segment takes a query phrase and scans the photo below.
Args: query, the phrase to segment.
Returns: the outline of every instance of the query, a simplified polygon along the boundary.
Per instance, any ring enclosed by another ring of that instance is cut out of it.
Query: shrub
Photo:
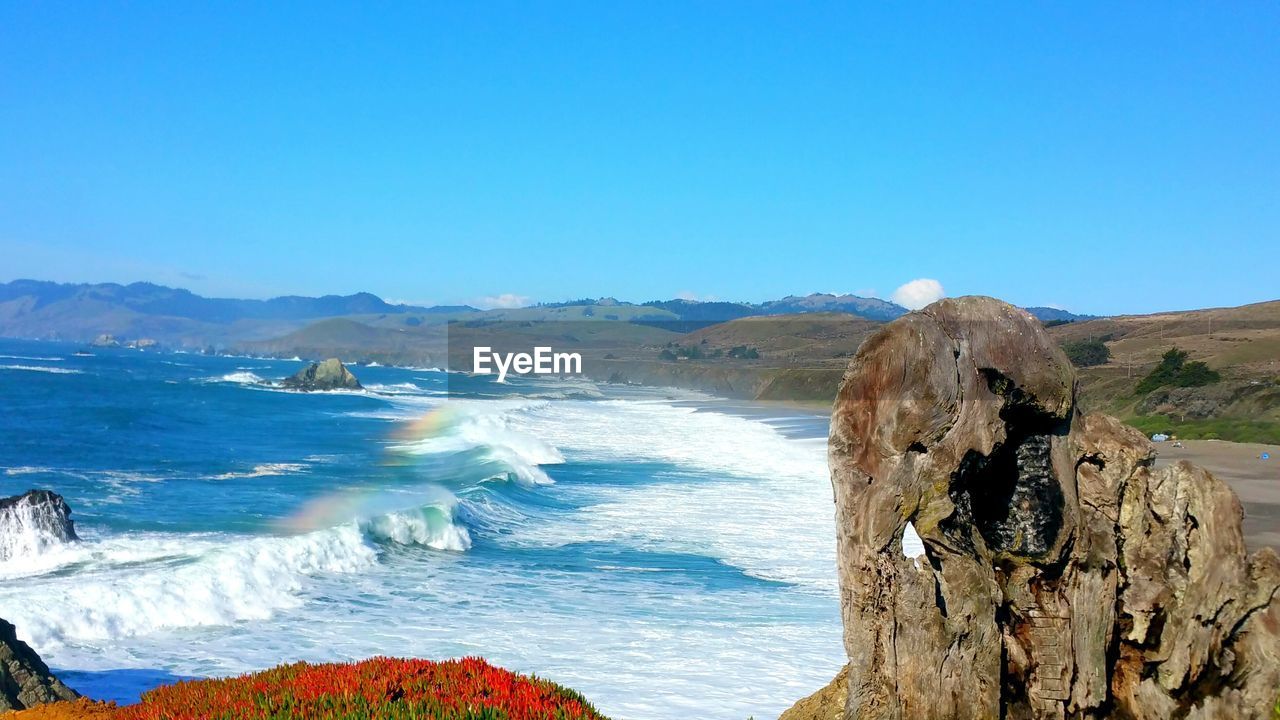
[[[1062,347],[1071,363],[1078,367],[1090,367],[1105,364],[1110,360],[1110,351],[1102,340],[1086,340],[1065,343]]]
[[[230,720],[351,720],[430,718],[437,720],[604,720],[582,696],[548,681],[521,675],[492,666],[477,657],[443,662],[374,658],[357,663],[315,665],[299,663],[236,678],[181,682],[144,693],[140,703],[120,709],[120,720],[195,720],[202,717]]]
[[[1202,386],[1218,382],[1220,378],[1219,373],[1209,368],[1205,363],[1197,361],[1187,362],[1188,353],[1176,348],[1172,348],[1162,355],[1162,362],[1137,385],[1135,393],[1142,395],[1164,386],[1189,387]]]
[[[1203,362],[1193,361],[1185,364],[1175,380],[1175,384],[1180,387],[1194,387],[1207,385],[1218,382],[1220,378],[1219,373],[1211,369]]]
[[[756,348],[743,345],[732,347],[728,353],[729,358],[746,359],[759,359],[760,355]]]

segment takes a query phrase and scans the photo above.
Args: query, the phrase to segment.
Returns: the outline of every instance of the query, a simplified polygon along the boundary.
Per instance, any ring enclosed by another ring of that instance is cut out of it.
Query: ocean
[[[835,565],[833,507],[825,454],[827,419],[814,413],[759,407],[683,391],[516,378],[506,382],[425,368],[351,367],[367,389],[301,394],[260,385],[296,373],[303,362],[94,348],[81,357],[76,345],[0,339],[0,497],[46,487],[65,496],[83,541],[61,545],[27,528],[0,539],[0,612],[69,684],[95,697],[131,701],[147,688],[174,678],[238,674],[291,661],[344,661],[379,655],[442,658],[477,655],[511,669],[546,677],[581,691],[604,713],[619,719],[769,718],[831,680],[843,661]]]

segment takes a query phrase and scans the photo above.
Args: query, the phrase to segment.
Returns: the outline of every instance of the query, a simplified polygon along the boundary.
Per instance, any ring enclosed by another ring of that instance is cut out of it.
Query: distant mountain
[[[122,285],[113,283],[91,284],[68,284],[22,279],[0,284],[0,335],[85,341],[105,332],[132,338],[149,336],[170,344],[199,345],[243,338],[266,337],[288,332],[309,322],[326,318],[348,316],[474,312],[471,306],[423,307],[390,304],[367,292],[344,296],[330,295],[319,297],[287,296],[265,300],[206,298],[184,290],[143,282]]]
[[[665,310],[683,321],[716,323],[761,314],[759,306],[743,303],[673,299],[673,300],[645,302],[642,306]]]
[[[837,295],[822,293],[817,293],[806,296],[789,296],[779,300],[766,302],[759,306],[763,313],[769,315],[821,312],[826,313],[846,313],[872,320],[888,321],[907,313],[907,309],[894,303],[875,298],[868,298],[851,295]]]
[[[1054,322],[1058,323],[1071,322],[1094,319],[1100,316],[1076,314],[1062,309],[1042,306],[1025,307],[1024,309],[1035,317],[1043,322]]]
[[[287,296],[263,300],[202,297],[187,290],[143,282],[128,284],[68,284],[24,279],[0,284],[0,336],[53,339],[87,342],[104,333],[123,339],[151,338],[172,346],[221,348],[285,337],[312,324],[339,317],[375,327],[405,330],[426,327],[452,319],[525,321],[608,320],[636,323],[683,334],[721,323],[752,317],[822,313],[842,314],[881,323],[906,314],[905,307],[876,298],[819,293],[757,303],[676,299],[631,303],[608,297],[539,304],[525,308],[482,310],[466,305],[423,307],[389,303],[368,292],[317,297]],[[1089,318],[1048,307],[1027,308],[1041,320],[1061,322]]]
[[[359,314],[444,312],[475,310],[467,305],[430,308],[389,304],[373,294],[363,292],[347,296],[329,295],[320,297],[284,296],[265,300],[206,298],[185,290],[143,282],[121,285],[113,283],[91,284],[61,284],[52,282],[20,279],[0,286],[0,303],[26,297],[33,299],[33,309],[53,303],[81,299],[116,304],[143,314],[179,317],[205,322],[226,323],[246,319],[273,320],[295,320]]]
[[[906,313],[906,309],[893,303],[874,298],[867,298],[851,295],[839,295],[816,293],[805,296],[788,296],[782,299],[757,303],[743,303],[712,301],[676,300],[646,302],[644,306],[661,308],[676,315],[682,320],[722,322],[750,316],[813,313],[845,313],[872,320],[890,320]]]

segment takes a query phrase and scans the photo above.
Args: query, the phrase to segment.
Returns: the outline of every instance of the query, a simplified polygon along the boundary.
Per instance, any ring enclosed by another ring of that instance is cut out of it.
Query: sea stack
[[[28,645],[17,638],[15,626],[0,618],[0,713],[31,708],[46,703],[75,700],[80,696],[51,674],[48,667]]]
[[[1247,557],[1241,530],[1242,506],[1226,484],[1186,461],[1156,470],[1151,446],[1141,433],[1106,415],[1081,415],[1076,406],[1074,369],[1037,320],[1027,313],[992,298],[965,297],[940,301],[892,322],[867,339],[845,373],[834,408],[829,443],[848,678],[844,717],[865,720],[1020,718],[1269,718],[1280,688],[1280,560],[1269,547]],[[904,558],[901,539],[909,522],[924,542],[926,556]]]
[[[319,363],[311,363],[305,368],[294,375],[282,381],[282,386],[287,388],[305,391],[312,391],[342,389],[360,390],[362,386],[356,377],[336,358],[331,358]]]
[[[71,517],[71,509],[61,496],[48,490],[31,490],[22,495],[4,498],[0,498],[0,562],[21,555],[37,554],[49,546],[78,540]]]

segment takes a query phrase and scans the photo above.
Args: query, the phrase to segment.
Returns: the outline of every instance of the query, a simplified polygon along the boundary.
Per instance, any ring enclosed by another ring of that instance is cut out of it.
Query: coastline
[[[559,486],[549,491],[514,483],[480,483],[467,507],[484,511],[498,503],[525,514],[458,517],[511,526],[529,545],[515,545],[496,533],[475,534],[465,555],[406,551],[377,528],[324,528],[298,539],[251,531],[222,543],[188,543],[183,530],[166,537],[186,563],[129,572],[127,595],[159,596],[165,616],[190,625],[179,596],[205,602],[202,567],[257,567],[291,589],[250,608],[263,622],[227,624],[245,615],[240,606],[210,605],[198,633],[208,639],[234,635],[236,643],[191,662],[172,638],[187,631],[151,633],[147,617],[129,618],[130,658],[142,659],[130,673],[110,671],[124,662],[76,641],[57,647],[47,641],[73,607],[52,613],[28,611],[29,588],[11,587],[8,608],[55,667],[93,697],[126,701],[155,682],[148,674],[225,676],[265,668],[284,661],[377,655],[447,657],[473,646],[502,666],[550,677],[589,693],[616,717],[672,717],[668,703],[637,689],[661,687],[705,705],[700,716],[719,717],[708,698],[722,692],[721,711],[772,718],[799,694],[782,684],[820,685],[840,664],[839,615],[829,558],[830,491],[825,464],[826,412],[811,405],[735,400],[689,390],[602,384],[605,401],[589,390],[564,394],[542,382],[495,384],[487,378],[453,374],[450,384],[462,407],[449,423],[464,423],[470,442],[494,447],[476,468],[462,455],[455,469],[430,456],[421,471],[481,472],[495,461],[536,476],[525,464],[547,457]],[[72,400],[106,384],[121,391],[111,402],[150,418],[183,417],[195,397],[212,410],[209,433],[234,439],[192,459],[190,472],[160,472],[141,451],[127,468],[118,459],[85,456],[84,467],[30,452],[9,458],[8,484],[45,483],[69,493],[90,537],[110,537],[131,552],[151,551],[150,538],[108,528],[103,518],[128,518],[133,508],[180,522],[186,511],[166,499],[188,486],[228,501],[215,503],[232,516],[236,501],[265,489],[304,496],[380,458],[382,437],[444,399],[444,376],[405,368],[352,367],[369,392],[303,394],[265,391],[238,371],[274,378],[293,373],[300,362],[110,350],[81,358],[32,344],[11,354],[47,357],[46,365],[79,370],[80,374],[12,373],[0,376],[18,389],[62,388]],[[580,644],[551,638],[528,654],[528,640],[506,640],[494,629],[544,627],[601,625],[612,619],[627,643],[593,640],[598,660],[583,663]],[[297,603],[313,597],[345,598],[367,586],[382,594],[359,610],[372,632],[340,633],[315,646],[305,628],[346,612],[332,603]],[[746,606],[763,628],[750,656],[735,654],[731,625]],[[102,512],[94,506],[115,491],[99,478],[128,483],[146,498]],[[725,669],[766,677],[750,695],[733,696],[724,686]],[[412,470],[372,463],[368,474],[391,488]],[[477,603],[513,588],[536,601],[514,612],[508,603]],[[682,670],[693,656],[726,658],[716,671]],[[16,405],[17,417],[57,416],[34,401]],[[282,412],[294,420],[272,432],[244,430],[244,422],[262,429]],[[570,575],[520,574],[529,566],[572,567]],[[114,581],[113,566],[83,582],[94,590]],[[612,600],[603,607],[583,586],[609,589]],[[402,390],[409,380],[428,390],[421,403]],[[414,632],[403,632],[390,618],[417,618]],[[140,431],[160,443],[172,433],[159,427]],[[370,544],[387,549],[375,564],[366,561]],[[424,587],[431,601],[400,604]],[[640,619],[641,611],[662,616],[662,628]],[[485,590],[487,577],[502,579],[504,591]],[[171,401],[158,408],[147,400],[152,392]],[[768,533],[760,532],[759,518],[773,518]],[[129,384],[112,383],[125,367]]]

